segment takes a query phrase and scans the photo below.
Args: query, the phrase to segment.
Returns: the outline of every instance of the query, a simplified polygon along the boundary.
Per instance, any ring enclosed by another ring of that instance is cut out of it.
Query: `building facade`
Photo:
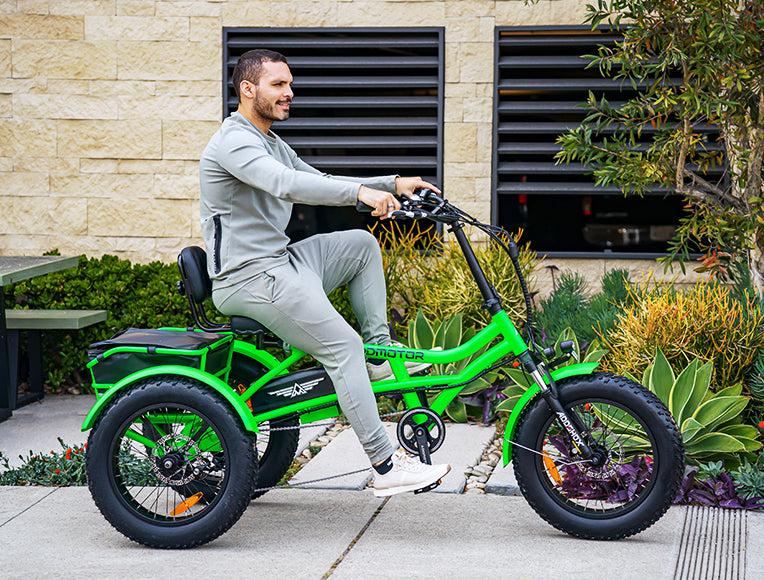
[[[417,29],[437,39],[438,86],[411,88],[411,96],[430,96],[435,105],[434,154],[422,154],[436,164],[428,177],[439,179],[449,198],[485,221],[499,219],[497,120],[497,44],[505,31],[546,30],[558,34],[583,22],[586,0],[543,0],[529,7],[521,0],[295,0],[261,1],[65,0],[0,0],[0,216],[0,254],[36,255],[55,248],[63,254],[114,254],[137,262],[173,261],[183,246],[200,243],[198,157],[225,114],[230,95],[224,84],[238,33],[274,34],[341,35],[344,29],[357,29],[375,37],[377,43],[396,39],[395,29]],[[651,253],[630,252],[564,252],[564,244],[552,250],[545,264],[579,270],[593,280],[612,267],[625,267],[636,273],[652,268],[662,274]],[[345,150],[335,142],[305,144],[330,157]],[[340,88],[332,87],[337,111],[349,106]],[[313,68],[320,53],[311,61],[309,46],[296,61]],[[314,94],[321,95],[321,68],[314,72]],[[549,287],[550,272],[539,271],[540,287]],[[295,74],[295,106],[300,104],[300,75]],[[426,173],[414,164],[399,173]],[[428,147],[428,143],[411,138],[411,147]],[[385,151],[374,151],[369,157],[384,158]],[[351,148],[358,137],[345,135]]]

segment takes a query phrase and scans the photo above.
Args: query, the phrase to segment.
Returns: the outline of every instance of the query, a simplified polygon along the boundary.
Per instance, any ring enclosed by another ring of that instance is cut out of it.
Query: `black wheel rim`
[[[230,462],[229,451],[219,429],[203,414],[182,404],[165,404],[145,407],[132,415],[118,429],[109,449],[110,480],[122,504],[139,517],[156,525],[172,526],[186,524],[199,519],[214,508],[222,496],[227,483],[228,466]]]
[[[584,515],[588,518],[603,518],[618,517],[634,509],[644,501],[655,484],[660,465],[653,434],[642,421],[626,408],[611,401],[594,399],[578,402],[566,407],[567,412],[575,412],[584,425],[588,442],[595,452],[595,460],[583,461],[576,454],[573,445],[564,428],[554,417],[550,417],[541,431],[535,447],[540,453],[535,461],[541,483],[547,493],[568,511]]]

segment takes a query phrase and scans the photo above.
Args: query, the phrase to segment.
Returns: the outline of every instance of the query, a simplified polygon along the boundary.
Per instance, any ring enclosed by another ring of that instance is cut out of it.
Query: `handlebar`
[[[457,214],[453,212],[438,212],[444,209],[448,202],[429,189],[419,189],[411,196],[396,196],[401,205],[401,209],[390,212],[387,217],[394,219],[398,218],[415,219],[429,219],[433,221],[444,223],[455,223],[459,218]],[[363,213],[368,213],[375,209],[359,200],[356,205],[356,211]],[[429,210],[424,208],[424,206],[429,206]]]
[[[501,307],[500,298],[485,276],[462,229],[466,225],[474,226],[486,233],[503,248],[510,258],[519,281],[526,305],[527,317],[527,330],[531,351],[538,351],[533,335],[532,305],[529,292],[519,262],[519,249],[513,237],[500,227],[483,223],[453,205],[430,189],[425,188],[416,191],[411,197],[406,196],[396,197],[401,202],[401,209],[390,212],[386,217],[391,218],[425,219],[450,225],[450,231],[454,232],[483,295],[486,299],[485,308]],[[356,207],[357,211],[367,213],[375,209],[358,200]]]

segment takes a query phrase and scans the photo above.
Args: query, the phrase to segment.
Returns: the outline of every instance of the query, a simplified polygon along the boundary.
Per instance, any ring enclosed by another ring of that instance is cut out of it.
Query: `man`
[[[438,189],[419,178],[388,176],[369,178],[336,177],[321,173],[298,158],[295,152],[270,130],[273,122],[287,120],[292,99],[292,77],[285,57],[269,50],[253,50],[241,56],[233,72],[233,84],[239,98],[238,110],[225,120],[204,151],[200,163],[202,228],[208,255],[208,269],[213,285],[213,303],[224,314],[252,317],[289,344],[314,356],[325,368],[333,383],[341,406],[373,466],[375,495],[380,497],[425,488],[440,480],[451,468],[447,465],[427,465],[399,450],[395,451],[380,421],[370,381],[392,375],[388,362],[377,366],[365,363],[363,343],[391,345],[386,315],[386,289],[379,246],[371,233],[356,230],[317,235],[291,245],[285,231],[294,203],[330,205],[355,205],[359,200],[373,208],[372,215],[383,218],[401,206],[393,194],[410,195],[419,187]],[[348,284],[350,301],[360,325],[363,341],[331,305],[326,295],[342,284]]]

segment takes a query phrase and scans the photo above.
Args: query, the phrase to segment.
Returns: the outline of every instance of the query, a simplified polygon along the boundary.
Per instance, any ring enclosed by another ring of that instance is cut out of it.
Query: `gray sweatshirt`
[[[236,285],[263,271],[288,261],[287,246],[289,239],[285,233],[291,214],[293,203],[339,206],[355,205],[360,184],[395,193],[395,175],[367,178],[338,177],[322,173],[301,160],[285,142],[272,132],[265,134],[240,113],[232,113],[212,137],[202,155],[200,162],[200,218],[208,259],[208,270],[214,289]]]

